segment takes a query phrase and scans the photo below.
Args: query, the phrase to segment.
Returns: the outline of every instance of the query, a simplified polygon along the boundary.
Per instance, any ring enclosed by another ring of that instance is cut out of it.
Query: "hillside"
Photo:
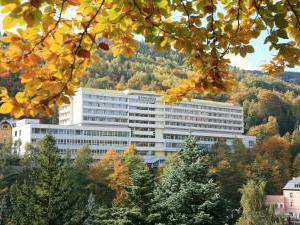
[[[177,85],[183,79],[193,75],[192,68],[183,64],[184,55],[171,51],[156,52],[154,48],[141,43],[136,55],[128,59],[121,56],[114,58],[110,52],[99,51],[99,60],[89,68],[89,75],[81,81],[81,86],[95,88],[123,90],[127,88],[145,90],[166,90]],[[221,101],[229,101],[244,107],[245,115],[245,125],[246,131],[253,127],[267,122],[269,116],[275,116],[279,124],[280,133],[292,132],[298,126],[300,119],[299,111],[300,107],[300,86],[278,79],[263,77],[256,71],[246,71],[235,68],[231,68],[232,72],[236,77],[239,83],[238,87],[231,93],[226,93],[212,96],[210,95],[204,96],[196,95],[193,97],[197,98]],[[1,78],[0,85],[7,86],[12,94],[19,90],[22,86],[18,83],[17,76],[12,76],[12,78]],[[297,73],[286,72],[282,77],[290,82],[298,80]],[[43,122],[57,123],[57,115],[51,119],[43,118]],[[272,101],[275,101],[275,108],[270,106]]]
[[[128,59],[120,55],[116,58],[113,58],[112,53],[109,52],[99,51],[99,62],[92,65],[89,70],[90,76],[82,80],[82,86],[95,88],[110,89],[118,89],[120,90],[128,88],[134,89],[153,90],[164,90],[177,85],[180,79],[188,77],[193,72],[187,66],[183,65],[183,60],[184,56],[173,51],[167,52],[156,52],[155,49],[144,44],[140,44],[139,48],[136,55]]]
[[[296,84],[300,84],[300,72],[293,72],[287,71],[283,73],[280,77],[280,79],[287,82]],[[262,75],[262,72],[260,71],[255,70],[253,71],[248,71],[254,74],[261,75]]]
[[[184,56],[173,51],[165,52],[156,52],[154,48],[145,45],[141,43],[137,53],[134,57],[127,59],[121,56],[114,58],[110,52],[99,51],[99,63],[93,64],[89,70],[90,76],[84,79],[81,85],[85,87],[122,90],[127,88],[145,90],[164,90],[176,86],[180,81],[180,79],[193,75],[192,69],[183,64]],[[275,117],[278,123],[280,135],[283,135],[288,132],[291,133],[296,129],[300,121],[300,114],[298,109],[300,109],[300,86],[276,78],[268,77],[263,77],[256,71],[246,71],[235,68],[231,68],[232,73],[234,74],[239,82],[238,87],[230,93],[226,93],[218,95],[210,95],[204,96],[196,95],[193,97],[197,98],[221,101],[228,101],[243,106],[245,114],[245,128],[247,132],[251,128],[268,122],[269,115]],[[292,77],[296,77],[296,73],[287,72],[283,77],[291,81]]]

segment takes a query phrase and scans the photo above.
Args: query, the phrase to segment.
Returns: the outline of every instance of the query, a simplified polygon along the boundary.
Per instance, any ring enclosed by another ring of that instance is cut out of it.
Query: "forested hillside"
[[[172,51],[166,52],[157,52],[155,49],[144,44],[140,44],[139,50],[137,52],[132,58],[125,58],[121,55],[115,59],[111,52],[99,51],[99,63],[93,64],[89,70],[89,76],[82,80],[82,86],[95,88],[112,89],[116,89],[121,90],[127,88],[133,89],[154,90],[164,90],[176,86],[181,78],[186,78],[192,74],[191,68],[189,68],[183,64],[184,55]]]
[[[288,71],[284,72],[280,77],[280,79],[281,79],[287,82],[291,83],[300,84],[300,73],[298,72],[293,72]],[[262,72],[260,71],[251,71],[251,73],[255,74],[262,75]]]
[[[59,189],[59,198],[66,193],[67,197],[72,199],[68,193],[74,193],[76,198],[85,199],[75,206],[71,201],[65,203],[68,207],[79,212],[74,218],[79,221],[85,220],[90,222],[82,224],[90,224],[91,219],[97,224],[104,224],[103,221],[109,221],[105,224],[111,224],[111,213],[121,218],[125,215],[136,215],[141,224],[152,224],[143,221],[154,218],[159,221],[171,219],[174,215],[168,213],[174,205],[183,212],[193,212],[183,207],[203,202],[189,202],[183,206],[178,203],[178,199],[199,199],[189,197],[190,193],[202,193],[202,189],[193,189],[197,185],[204,183],[210,185],[205,190],[209,190],[211,194],[219,193],[222,198],[216,206],[226,205],[226,212],[219,210],[216,219],[222,213],[227,213],[227,224],[234,225],[240,213],[241,188],[250,180],[264,181],[266,194],[281,194],[282,188],[288,180],[300,174],[300,86],[271,77],[266,77],[247,71],[231,68],[238,82],[234,90],[230,93],[224,93],[219,95],[193,96],[197,98],[229,102],[242,106],[244,110],[245,132],[257,136],[257,145],[252,149],[247,149],[239,139],[235,141],[232,149],[224,143],[216,143],[207,155],[203,155],[197,150],[199,160],[191,164],[195,156],[193,144],[188,144],[185,150],[178,154],[183,154],[164,164],[166,169],[155,174],[155,179],[150,171],[143,170],[143,164],[136,154],[133,146],[128,147],[130,154],[119,155],[113,150],[107,151],[104,160],[99,160],[96,167],[89,167],[89,150],[86,145],[79,151],[73,172],[68,174],[68,162],[54,166],[58,168],[53,179],[62,187],[68,187],[67,191]],[[142,44],[134,57],[127,59],[121,56],[113,58],[111,52],[99,51],[99,61],[89,68],[89,76],[82,80],[81,86],[95,88],[123,90],[127,88],[146,90],[166,90],[177,85],[183,79],[193,75],[192,69],[183,64],[184,56],[175,52],[157,52],[152,48]],[[3,218],[8,220],[29,219],[22,224],[31,224],[28,221],[37,219],[23,216],[28,212],[21,207],[31,210],[24,202],[43,207],[37,204],[36,198],[40,193],[34,192],[31,199],[24,198],[23,192],[29,190],[37,190],[44,177],[38,175],[33,182],[27,186],[22,184],[18,185],[12,182],[11,196],[5,191],[3,196],[11,201],[13,206],[10,210],[5,211]],[[8,86],[10,91],[15,92],[21,87],[16,77],[11,79],[1,79],[1,84]],[[182,183],[180,171],[192,172],[196,166],[202,174],[194,174],[195,181],[190,185],[191,179]],[[0,151],[8,155],[8,160],[0,155],[0,164],[4,165],[4,169],[13,170],[9,167],[15,163],[15,158],[9,155],[7,151]],[[180,190],[174,190],[168,197],[170,181],[174,182],[174,178],[180,178]],[[51,119],[43,118],[43,122],[54,123],[57,118],[56,114]],[[25,169],[17,178],[22,181],[29,171]],[[25,168],[30,167],[32,159],[28,156],[24,163]],[[111,207],[115,199],[123,204]],[[160,183],[156,188],[153,181],[157,178]],[[206,176],[213,179],[215,183],[208,183]],[[137,199],[147,199],[141,206]],[[133,181],[132,186],[127,187],[129,179]],[[182,219],[182,215],[176,212],[175,216]],[[67,179],[60,175],[64,173],[69,175]],[[198,215],[191,214],[191,220]],[[185,161],[178,164],[177,159]],[[226,204],[221,203],[222,199],[226,200]],[[52,150],[48,150],[43,153],[48,154]],[[164,174],[163,178],[159,177],[160,173]],[[134,191],[140,188],[143,192]],[[215,189],[216,184],[221,189]],[[125,200],[124,193],[128,194]],[[45,217],[36,217],[41,220]],[[187,182],[189,185],[183,186]],[[144,196],[136,195],[140,193]]]
[[[94,64],[89,70],[89,76],[82,80],[82,86],[95,88],[123,90],[127,88],[133,89],[150,90],[165,90],[175,86],[181,81],[179,80],[193,75],[192,69],[183,64],[184,55],[171,51],[158,52],[153,48],[141,43],[136,56],[127,59],[122,56],[113,59],[112,53],[104,51],[99,51],[99,63]],[[268,77],[263,77],[257,73],[240,70],[236,68],[231,69],[240,83],[232,93],[226,93],[215,96],[208,95],[204,96],[195,95],[196,98],[208,99],[220,101],[229,101],[243,106],[245,111],[245,124],[246,132],[252,127],[268,122],[268,116],[274,116],[278,122],[280,135],[284,135],[288,132],[293,132],[298,125],[300,120],[300,86],[295,84],[286,82],[276,78]]]
[[[89,68],[89,75],[82,80],[81,86],[95,88],[123,90],[127,88],[145,90],[166,90],[179,84],[180,80],[193,75],[193,69],[183,64],[184,55],[173,51],[164,51],[158,52],[152,47],[141,43],[136,54],[130,58],[126,58],[121,55],[115,59],[110,51],[98,51],[99,58],[96,63]],[[274,78],[263,77],[256,72],[244,71],[237,68],[231,68],[232,72],[236,77],[240,84],[230,93],[226,93],[214,96],[210,95],[204,96],[194,95],[195,98],[207,99],[221,101],[229,101],[240,105],[244,107],[245,115],[245,125],[246,131],[255,126],[266,123],[270,115],[275,117],[278,123],[280,135],[293,132],[298,126],[300,119],[300,86]],[[10,91],[14,95],[21,87],[16,75],[9,78],[2,78],[0,81],[1,86],[7,86]],[[47,122],[57,122],[57,116],[50,120],[44,119]],[[283,75],[289,77],[290,73]],[[295,72],[292,76],[295,77]]]

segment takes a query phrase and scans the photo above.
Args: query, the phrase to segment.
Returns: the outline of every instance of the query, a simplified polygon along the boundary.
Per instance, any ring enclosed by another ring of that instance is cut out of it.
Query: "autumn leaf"
[[[86,50],[87,49],[80,48],[77,53],[77,57],[78,56],[82,58],[90,58],[90,51]]]
[[[17,102],[19,103],[23,103],[27,100],[26,99],[24,92],[20,92],[18,93],[17,93],[15,97]]]
[[[10,3],[6,5],[4,5],[6,6],[2,8],[1,13],[4,14],[5,14],[13,10],[17,7],[17,4],[15,3]]]
[[[78,0],[67,0],[69,3],[70,4],[74,6],[78,6],[82,3]]]
[[[108,51],[109,49],[109,45],[103,42],[100,42],[98,46],[98,49],[103,49],[101,50]]]
[[[24,19],[29,27],[31,27],[37,24],[38,24],[39,21],[41,17],[41,12],[37,9],[33,10],[29,10],[29,9],[25,11],[23,15]]]
[[[2,22],[3,29],[6,30],[10,29],[17,25],[19,22],[20,21],[16,18],[13,18],[8,15],[9,16],[4,17],[3,21]]]
[[[40,0],[31,0],[30,3],[30,4],[36,8],[40,8],[39,7],[41,4]]]
[[[10,102],[6,102],[2,104],[0,108],[0,113],[3,114],[7,114],[11,112],[13,109],[14,107]]]

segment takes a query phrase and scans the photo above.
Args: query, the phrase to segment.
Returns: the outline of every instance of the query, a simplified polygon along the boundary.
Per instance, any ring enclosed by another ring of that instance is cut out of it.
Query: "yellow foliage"
[[[118,205],[123,206],[126,195],[126,192],[124,186],[129,184],[129,174],[128,169],[123,162],[119,154],[113,149],[109,149],[105,154],[96,164],[91,170],[90,175],[90,180],[94,183],[100,182],[107,183],[112,190],[116,191],[116,195],[114,201]]]
[[[13,106],[14,107],[12,103],[8,102],[6,102],[2,104],[0,108],[0,113],[5,114],[9,113],[13,110]]]
[[[154,44],[157,50],[167,50],[172,49],[186,54],[185,63],[191,66],[195,71],[194,75],[190,77],[175,88],[168,91],[165,100],[173,103],[190,97],[193,92],[203,94],[225,92],[231,89],[235,84],[229,70],[230,60],[224,57],[229,54],[240,55],[244,57],[255,50],[251,44],[252,40],[257,39],[264,30],[269,30],[265,41],[276,54],[271,62],[263,66],[263,71],[272,75],[281,73],[287,67],[300,66],[300,24],[296,6],[298,2],[294,0],[286,1],[280,0],[273,4],[258,5],[253,1],[246,0],[234,1],[169,1],[165,0],[149,1],[114,1],[102,0],[93,2],[89,0],[71,0],[51,1],[29,0],[2,0],[0,4],[2,11],[5,15],[3,22],[3,28],[7,36],[2,38],[3,44],[0,48],[0,77],[18,73],[24,88],[19,95],[1,99],[2,103],[10,102],[10,107],[17,110],[1,110],[2,113],[8,112],[15,116],[22,116],[49,115],[53,113],[54,105],[60,105],[67,102],[67,97],[73,94],[75,89],[79,86],[81,78],[86,75],[86,69],[94,59],[94,52],[98,49],[106,51],[110,49],[115,57],[121,54],[126,57],[132,56],[137,48],[137,42],[134,35],[141,35],[145,37],[145,42]],[[182,14],[180,20],[172,20],[174,12]],[[75,16],[69,17],[63,15],[70,10],[75,11]],[[15,30],[11,34],[8,30]]]
[[[138,154],[137,153],[137,151],[135,145],[131,144],[129,144],[124,151],[123,156],[123,158],[127,156],[134,155]]]

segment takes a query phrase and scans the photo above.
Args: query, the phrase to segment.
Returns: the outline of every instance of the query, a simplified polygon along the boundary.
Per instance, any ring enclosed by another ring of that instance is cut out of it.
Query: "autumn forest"
[[[293,225],[300,221],[300,73],[300,0],[52,0],[0,0],[0,117],[1,121],[0,168],[0,225]],[[157,94],[142,94],[130,103],[129,92],[116,92],[126,90],[152,91],[161,94],[158,101]],[[233,66],[234,56],[250,63],[255,70],[243,70]],[[167,118],[167,109],[175,106],[186,112],[175,111],[167,124],[163,119]],[[79,97],[86,100],[86,104],[75,102],[76,95],[83,89],[92,92]],[[91,114],[84,117],[81,113],[77,122],[70,122],[75,111]],[[145,155],[158,157],[155,162],[146,160]],[[108,90],[113,90],[116,95],[112,97],[107,95]],[[153,151],[153,147],[166,148]],[[132,137],[143,140],[134,142]],[[139,150],[140,146],[150,152]],[[115,137],[111,141],[107,136]],[[197,130],[192,135],[191,129]],[[170,133],[164,133],[168,128]]]

